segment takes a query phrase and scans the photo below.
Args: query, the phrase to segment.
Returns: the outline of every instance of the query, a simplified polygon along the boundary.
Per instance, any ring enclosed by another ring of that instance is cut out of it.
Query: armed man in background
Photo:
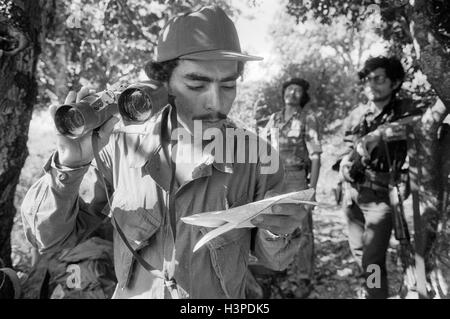
[[[352,112],[344,124],[345,134],[344,140],[347,145],[347,151],[340,162],[339,170],[344,192],[342,203],[348,222],[348,233],[350,247],[355,258],[362,268],[366,282],[363,288],[364,297],[371,298],[388,298],[388,285],[386,265],[386,254],[390,239],[393,223],[393,208],[398,209],[398,202],[389,194],[390,186],[398,184],[402,178],[401,174],[407,155],[407,147],[405,126],[400,124],[394,125],[399,119],[413,113],[415,109],[411,100],[400,99],[397,95],[403,82],[405,74],[402,64],[397,58],[375,57],[367,60],[359,74],[366,95],[369,101],[366,105],[361,105]],[[372,265],[378,266],[381,272],[380,285],[367,285],[367,279],[374,269]]]

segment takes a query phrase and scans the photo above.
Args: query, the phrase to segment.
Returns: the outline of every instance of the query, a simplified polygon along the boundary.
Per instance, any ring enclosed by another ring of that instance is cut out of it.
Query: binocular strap
[[[101,160],[99,157],[99,153],[98,140],[99,140],[97,131],[93,131],[92,136],[92,142],[93,152],[94,156],[102,183],[104,187],[109,207],[111,217],[114,223],[116,229],[121,239],[136,260],[143,268],[157,277],[163,279],[166,286],[173,300],[174,299],[179,299],[179,296],[177,288],[177,284],[174,278],[168,278],[166,271],[163,276],[162,271],[155,268],[145,261],[135,249],[133,249],[119,225],[114,215],[112,214],[111,209],[112,206],[106,182],[103,174],[99,167]],[[162,192],[158,184],[157,186],[157,191],[160,196],[162,196]],[[161,211],[163,211],[162,203],[158,200],[160,207]],[[174,264],[175,260],[173,257],[172,261]]]

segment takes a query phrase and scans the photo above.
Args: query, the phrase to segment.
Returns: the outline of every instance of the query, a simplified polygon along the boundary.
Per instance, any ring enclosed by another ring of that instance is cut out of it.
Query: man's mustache
[[[222,120],[227,118],[227,115],[219,112],[215,113],[212,113],[196,116],[193,117],[192,120],[213,121]]]

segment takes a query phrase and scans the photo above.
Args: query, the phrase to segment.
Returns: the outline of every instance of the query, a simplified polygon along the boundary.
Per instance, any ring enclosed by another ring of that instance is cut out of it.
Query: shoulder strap
[[[126,246],[130,251],[136,259],[147,271],[151,271],[156,270],[144,260],[131,246],[119,225],[114,215],[111,214],[114,225],[115,225],[119,235]],[[98,166],[101,160],[99,156],[98,138],[97,138],[95,130],[92,135],[92,140],[93,152],[95,160]],[[110,198],[107,188],[106,182],[104,178],[103,172],[99,170],[99,175],[102,183],[105,189],[108,204],[110,210],[112,206]]]

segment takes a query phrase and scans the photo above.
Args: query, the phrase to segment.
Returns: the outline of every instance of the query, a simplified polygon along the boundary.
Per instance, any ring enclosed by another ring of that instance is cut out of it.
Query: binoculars
[[[125,86],[121,85],[115,90],[107,90],[90,95],[75,103],[63,104],[57,108],[54,119],[57,130],[63,135],[69,138],[76,139],[81,137],[93,130],[99,127],[115,114],[119,113],[126,124],[135,124],[142,123],[149,119],[152,115],[168,104],[168,93],[165,87],[158,82],[154,81],[147,81]]]

